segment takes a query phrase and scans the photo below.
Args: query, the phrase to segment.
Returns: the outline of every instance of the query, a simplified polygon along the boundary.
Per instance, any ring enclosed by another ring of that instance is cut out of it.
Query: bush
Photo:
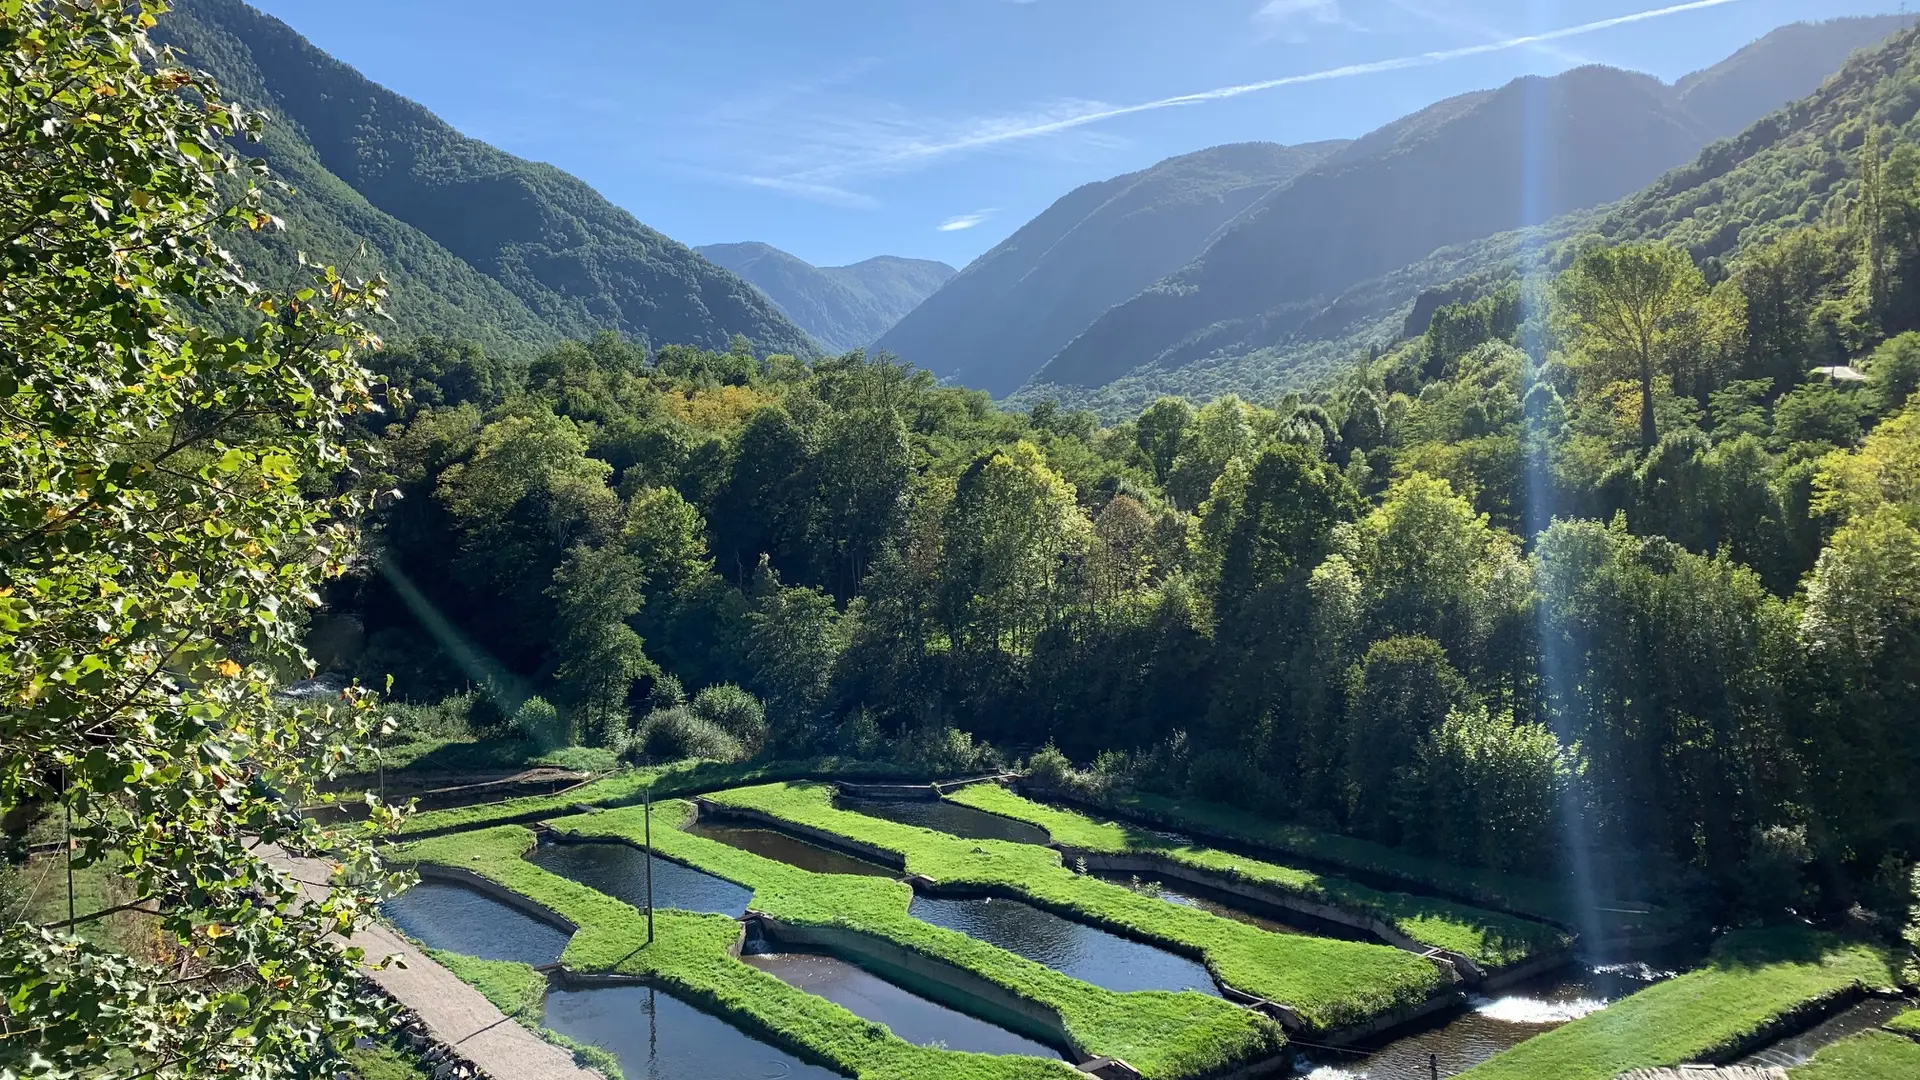
[[[1027,778],[1032,782],[1041,786],[1058,790],[1068,789],[1073,783],[1073,770],[1071,761],[1050,741],[1046,746],[1032,755],[1026,763]]]
[[[975,746],[971,734],[951,727],[938,728],[929,726],[917,729],[902,739],[896,752],[896,761],[926,774],[950,777],[997,767],[1000,755],[989,745],[984,743]]]
[[[654,680],[649,692],[648,705],[652,710],[660,710],[677,708],[686,704],[686,697],[681,682],[674,676],[667,673],[660,673]]]
[[[739,741],[715,723],[696,715],[685,706],[667,709],[657,709],[647,715],[635,731],[627,751],[628,757],[641,757],[655,761],[699,758],[727,762],[739,761],[748,756]]]
[[[513,719],[515,729],[525,738],[543,750],[547,750],[566,745],[570,742],[565,724],[554,706],[543,698],[536,696],[527,699],[515,712]]]
[[[703,689],[692,699],[690,710],[697,717],[713,724],[734,738],[748,756],[758,753],[767,743],[768,725],[763,706],[754,696],[736,685],[721,684]]]

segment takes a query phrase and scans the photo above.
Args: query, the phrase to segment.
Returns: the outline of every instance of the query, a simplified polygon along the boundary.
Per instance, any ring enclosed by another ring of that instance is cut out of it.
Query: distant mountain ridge
[[[1797,24],[1774,31],[1718,64],[1668,85],[1644,74],[1591,66],[1449,98],[1346,143],[1319,144],[1306,160],[1219,221],[1185,263],[1117,298],[1112,288],[1076,290],[1074,274],[1042,291],[1034,267],[1016,261],[1012,272],[996,274],[994,264],[1024,250],[1048,251],[1066,235],[1095,250],[1128,217],[1093,212],[1158,171],[1164,194],[1180,190],[1171,166],[1233,149],[1217,148],[1078,189],[963,271],[877,343],[937,373],[1003,396],[1029,382],[1022,398],[1055,393],[1070,399],[1124,378],[1138,384],[1179,385],[1165,373],[1288,349],[1319,364],[1329,306],[1361,283],[1384,278],[1441,250],[1621,198],[1787,102],[1811,92],[1853,50],[1906,25],[1902,16]],[[1048,333],[1025,339],[1057,346],[1035,366],[1035,351],[1008,346],[1037,309],[1052,320]]]
[[[846,266],[820,267],[759,241],[699,246],[693,251],[754,285],[829,353],[842,353],[868,346],[955,274],[954,268],[941,261],[879,256]]]
[[[1726,256],[1778,229],[1816,219],[1847,181],[1845,135],[1877,85],[1891,101],[1920,100],[1920,72],[1898,84],[1883,81],[1896,69],[1920,69],[1911,17],[1891,16],[1789,26],[1768,35],[1721,63],[1675,84],[1684,101],[1704,85],[1789,45],[1801,53],[1794,70],[1768,82],[1766,92],[1747,91],[1749,100],[1771,100],[1791,80],[1813,83],[1807,94],[1783,102],[1785,108],[1761,116],[1734,137],[1711,143],[1693,158],[1615,202],[1580,208],[1532,228],[1505,231],[1439,248],[1405,265],[1351,284],[1307,313],[1291,334],[1270,345],[1238,352],[1228,349],[1182,364],[1142,365],[1097,386],[1072,386],[1035,380],[1018,397],[1032,401],[1053,396],[1118,416],[1166,392],[1205,397],[1230,390],[1265,398],[1321,375],[1368,347],[1420,329],[1434,304],[1482,292],[1534,265],[1549,271],[1568,255],[1564,241],[1591,232],[1619,240],[1658,238],[1685,245],[1699,258]],[[1866,35],[1880,47],[1843,51],[1839,46]],[[1818,63],[1836,55],[1835,69],[1822,76],[1812,75]],[[1882,119],[1897,124],[1914,124],[1910,109]],[[1808,44],[1809,34],[1823,43],[1824,53]]]
[[[1150,168],[1074,189],[990,251],[975,260],[875,342],[876,346],[945,377],[1001,395],[1011,392],[1094,318],[1200,253],[1212,235],[1273,189],[1345,146],[1340,141],[1289,147],[1271,143],[1230,144],[1168,159]]]
[[[724,348],[734,333],[746,336],[760,352],[816,353],[808,337],[747,283],[643,224],[578,179],[549,165],[527,161],[460,134],[425,108],[380,86],[313,45],[289,27],[237,0],[181,0],[162,20],[156,34],[217,80],[225,93],[272,118],[264,145],[252,149],[301,192],[275,206],[294,228],[287,237],[236,237],[236,252],[270,283],[295,276],[296,250],[363,273],[378,270],[391,278],[394,333],[443,333],[507,345],[533,344],[607,329],[653,341]]]

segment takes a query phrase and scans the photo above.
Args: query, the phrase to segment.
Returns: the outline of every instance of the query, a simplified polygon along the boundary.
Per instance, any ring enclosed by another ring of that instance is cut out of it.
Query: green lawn
[[[1630,1069],[1673,1065],[1706,1058],[1733,1045],[1794,1008],[1858,987],[1891,986],[1895,980],[1889,955],[1881,948],[1795,928],[1729,933],[1702,968],[1652,986],[1588,1016],[1521,1043],[1462,1075],[1477,1080],[1608,1080]]]
[[[1810,1061],[1789,1071],[1790,1080],[1910,1080],[1920,1076],[1920,1044],[1911,1039],[1878,1031],[1868,1031],[1839,1041],[1821,1049]]]
[[[911,773],[899,766],[834,758],[800,761],[728,764],[695,760],[628,770],[582,786],[564,794],[521,797],[467,807],[424,812],[407,817],[401,828],[401,836],[416,837],[512,822],[531,821],[570,810],[577,805],[614,807],[639,803],[650,784],[655,799],[695,793],[726,786],[805,777],[838,776],[883,779],[909,777]]]
[[[1319,864],[1445,893],[1472,902],[1572,927],[1582,924],[1582,909],[1569,888],[1557,883],[1494,870],[1465,868],[1373,842],[1304,826],[1273,822],[1234,807],[1198,799],[1129,792],[1106,800],[1107,808],[1117,814],[1176,829],[1219,836]],[[1666,928],[1681,917],[1675,912],[1655,909],[1646,914],[1602,913],[1604,919],[1650,929]],[[1603,906],[1616,908],[1651,907],[1627,900],[1610,900]]]
[[[996,784],[973,784],[946,797],[951,801],[1044,828],[1054,841],[1074,848],[1103,853],[1147,852],[1181,864],[1251,882],[1357,914],[1379,918],[1418,942],[1463,954],[1486,968],[1500,968],[1539,954],[1571,947],[1572,935],[1551,925],[1429,897],[1372,889],[1350,881],[1203,847],[1175,844],[1159,834],[1134,825],[1096,820],[1082,813],[1028,800]]]
[[[350,1073],[358,1080],[430,1080],[430,1075],[419,1060],[410,1054],[387,1045],[377,1043],[369,1047],[348,1049],[344,1054]]]
[[[763,1038],[853,1077],[939,1076],[946,1080],[1071,1080],[1079,1074],[1058,1060],[972,1054],[909,1044],[877,1025],[743,963],[728,952],[741,929],[728,917],[663,910],[656,913],[657,941],[646,944],[644,919],[633,907],[536,867],[522,858],[536,840],[524,827],[502,827],[416,841],[396,852],[399,858],[466,868],[557,911],[579,926],[561,959],[572,971],[636,975]],[[1137,1051],[1129,1060],[1152,1077],[1170,1080],[1277,1051],[1283,1041],[1272,1025],[1224,1002],[1197,994],[1108,995],[1107,1027],[1133,1022],[1140,1038],[1093,1047],[1093,1052]],[[881,934],[904,925],[926,926],[905,916],[910,890],[890,880],[822,877],[768,862],[766,883],[756,886],[756,906],[797,920],[810,910],[835,925],[858,926]],[[715,858],[734,849],[681,834],[663,824],[683,818],[689,807],[672,802],[657,806],[657,846],[711,844]],[[641,830],[641,813],[637,808],[566,820],[559,826]],[[1092,1024],[1090,1046],[1106,1029]]]
[[[814,783],[781,783],[726,790],[708,797],[719,806],[756,810],[785,822],[813,827],[904,856],[907,870],[942,883],[998,890],[1088,922],[1202,957],[1215,974],[1236,989],[1292,1007],[1311,1028],[1328,1030],[1360,1022],[1396,1008],[1421,1003],[1446,984],[1434,964],[1408,952],[1383,945],[1270,932],[1070,871],[1050,847],[1001,841],[969,840],[834,807],[830,786]]]
[[[1887,1030],[1916,1039],[1920,1039],[1920,1008],[1909,1010],[1897,1016],[1884,1025]]]

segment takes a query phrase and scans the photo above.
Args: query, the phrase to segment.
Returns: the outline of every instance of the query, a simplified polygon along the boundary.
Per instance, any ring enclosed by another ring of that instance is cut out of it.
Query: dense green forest
[[[640,758],[902,752],[965,768],[992,751],[1088,765],[1076,783],[1224,793],[1252,808],[1482,865],[1557,871],[1572,827],[1599,869],[1686,889],[1728,909],[1894,903],[1898,864],[1920,841],[1907,806],[1920,779],[1913,658],[1920,617],[1920,469],[1920,327],[1904,292],[1920,264],[1920,151],[1878,128],[1850,154],[1847,211],[1716,261],[1712,284],[1683,248],[1590,240],[1561,274],[1440,308],[1427,330],[1313,391],[1267,402],[1163,400],[1121,425],[1043,404],[1022,415],[878,356],[814,361],[670,348],[651,353],[611,337],[553,348],[525,367],[494,362],[476,346],[432,339],[376,356],[376,370],[413,396],[383,431],[393,493],[376,520],[377,557],[334,601],[366,618],[365,679],[387,675],[427,715]]]

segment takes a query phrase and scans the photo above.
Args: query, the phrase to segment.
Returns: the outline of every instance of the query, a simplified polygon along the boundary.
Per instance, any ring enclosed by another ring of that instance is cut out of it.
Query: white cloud
[[[981,224],[987,220],[996,212],[997,208],[990,208],[967,214],[958,215],[948,218],[936,226],[936,230],[942,232],[951,232],[969,229]]]
[[[1293,44],[1306,41],[1311,28],[1339,27],[1350,30],[1364,29],[1345,15],[1338,0],[1268,0],[1253,14],[1253,21],[1263,37],[1281,39]]]

